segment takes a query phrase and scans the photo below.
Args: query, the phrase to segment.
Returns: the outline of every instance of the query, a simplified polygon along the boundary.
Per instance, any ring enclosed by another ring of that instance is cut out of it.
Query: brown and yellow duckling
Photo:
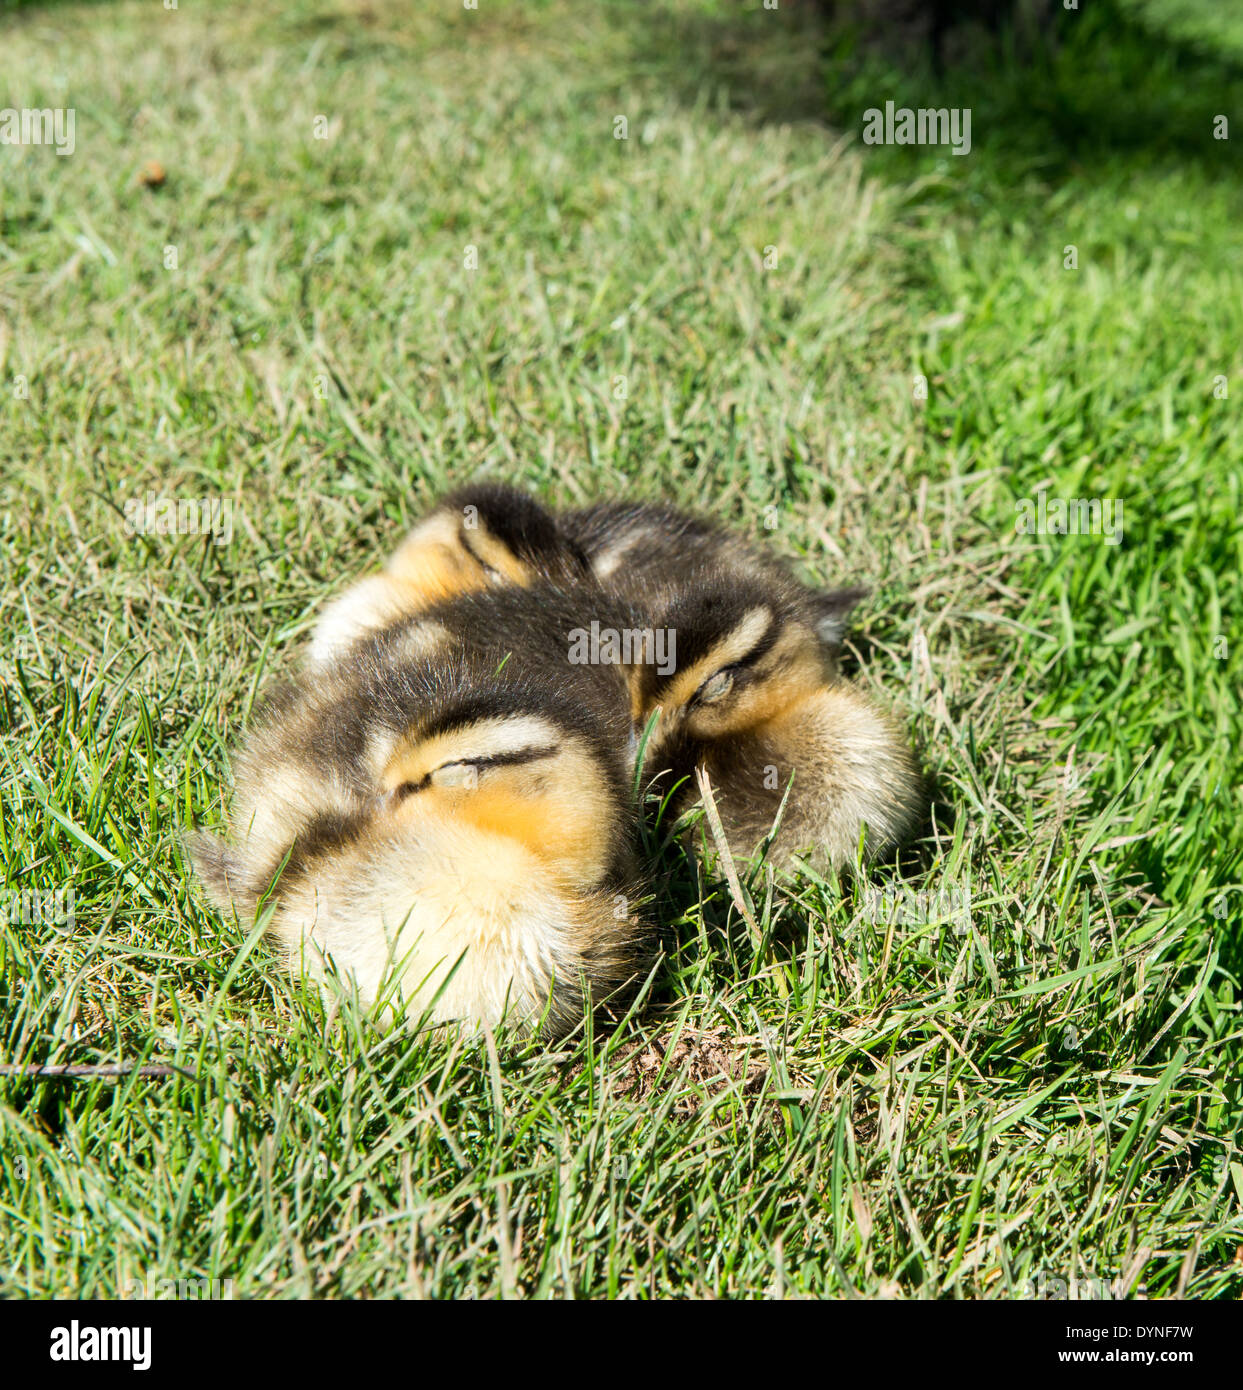
[[[385,626],[359,606],[359,631],[331,663],[315,663],[267,701],[238,760],[228,838],[200,835],[193,844],[196,867],[216,903],[252,917],[275,881],[271,931],[289,965],[323,981],[332,970],[352,981],[362,1002],[431,1021],[494,1026],[504,1017],[555,1037],[581,1021],[588,991],[598,1002],[637,981],[650,951],[650,934],[633,909],[639,894],[629,762],[630,692],[618,667],[571,665],[564,634],[580,621],[583,601],[604,612],[609,604],[585,579],[572,595],[537,579],[526,587],[476,588]]]
[[[779,864],[800,853],[835,867],[850,862],[861,846],[874,857],[910,838],[925,811],[923,784],[908,742],[894,721],[840,674],[839,658],[849,613],[866,591],[858,588],[819,592],[798,582],[782,563],[706,521],[661,505],[608,503],[561,516],[561,525],[584,551],[598,581],[640,613],[643,622],[676,636],[677,671],[664,675],[649,664],[638,671],[638,718],[661,711],[645,764],[650,773],[668,772],[665,785],[682,785],[674,803],[677,810],[696,800],[695,769],[707,771],[733,853],[749,856],[767,836],[790,789],[769,857]]]
[[[330,663],[357,638],[447,599],[496,587],[529,587],[540,582],[564,589],[590,579],[590,569],[580,548],[559,528],[551,513],[527,494],[504,484],[483,483],[467,486],[445,497],[412,529],[381,572],[355,582],[321,611],[312,634],[309,656],[312,663]]]

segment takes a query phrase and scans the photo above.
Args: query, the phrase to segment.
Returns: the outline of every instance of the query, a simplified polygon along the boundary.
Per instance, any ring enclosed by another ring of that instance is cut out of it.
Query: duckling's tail
[[[252,913],[258,897],[248,882],[247,866],[242,856],[230,848],[222,837],[205,831],[190,831],[183,835],[183,846],[213,905],[222,912],[227,912],[236,904],[240,914],[246,908]]]

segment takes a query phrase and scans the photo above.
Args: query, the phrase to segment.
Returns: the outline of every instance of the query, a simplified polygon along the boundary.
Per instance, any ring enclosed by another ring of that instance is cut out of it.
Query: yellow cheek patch
[[[579,749],[566,749],[551,763],[486,770],[477,789],[454,798],[433,792],[435,809],[458,815],[480,829],[519,842],[536,857],[563,873],[568,881],[580,885],[595,885],[604,875],[612,856],[617,830],[613,822],[614,810],[604,781],[593,760]]]
[[[777,645],[774,671],[754,684],[754,699],[747,706],[748,722],[755,727],[778,718],[823,688],[825,681],[825,672],[817,644],[800,642],[799,635],[792,634],[791,640]]]
[[[438,544],[407,556],[400,571],[393,576],[409,604],[416,608],[429,606],[440,601],[485,588],[487,583],[485,574],[463,554],[457,554]]]
[[[429,518],[414,529],[389,561],[387,572],[402,588],[410,603],[426,605],[485,587],[487,580],[483,570],[462,546],[455,518],[446,514],[437,514]]]
[[[413,530],[390,560],[386,571],[402,586],[411,604],[427,605],[462,594],[485,589],[495,582],[488,570],[494,571],[509,583],[524,587],[530,584],[534,576],[532,570],[520,561],[507,546],[481,527],[463,531],[456,516],[440,512],[430,517]]]
[[[820,732],[821,722],[827,717],[833,722],[841,718],[847,731],[854,721],[855,711],[849,700],[840,701],[834,688],[821,685],[812,688],[799,684],[788,684],[773,700],[765,702],[745,731],[749,735],[762,738],[770,744],[784,746],[795,763],[809,752],[813,752],[824,735]]]
[[[775,676],[761,682],[754,687],[751,698],[743,703],[735,728],[757,730],[782,718],[812,694],[814,689],[798,676],[783,672],[780,676]]]

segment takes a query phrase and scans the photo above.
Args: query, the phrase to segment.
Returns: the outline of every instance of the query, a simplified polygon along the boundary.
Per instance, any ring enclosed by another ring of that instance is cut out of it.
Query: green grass
[[[1151,1296],[1243,1294],[1240,1120],[1240,522],[1237,143],[1212,140],[1213,114],[1243,110],[1237,73],[1092,15],[1029,70],[953,68],[942,83],[821,35],[806,11],[488,3],[479,9],[297,0],[268,14],[246,5],[25,8],[1,20],[12,103],[76,107],[77,151],[0,148],[0,648],[3,652],[0,848],[10,889],[75,890],[75,930],[39,921],[2,925],[4,1062],[172,1062],[190,1076],[73,1083],[0,1079],[0,1286],[5,1294],[110,1296],[134,1280],[229,1278],[238,1296],[1017,1296],[1027,1280],[1096,1277]],[[179,828],[220,817],[230,747],[266,677],[286,660],[322,598],[373,563],[440,489],[483,472],[527,483],[558,504],[625,491],[696,504],[799,560],[809,577],[874,585],[857,627],[853,674],[908,722],[939,795],[921,864],[890,892],[971,891],[971,930],[931,910],[888,925],[851,882],[748,880],[758,940],[719,881],[666,852],[652,887],[665,957],[633,1018],[555,1049],[375,1031],[347,1005],[329,1012],[283,976],[249,924],[217,919],[190,885]],[[972,104],[973,155],[861,146],[864,107]],[[1123,499],[1125,539],[1016,535],[1015,502],[1048,495]],[[126,533],[124,505],[147,494],[232,501],[232,542]],[[135,182],[151,158],[168,171],[163,188]]]

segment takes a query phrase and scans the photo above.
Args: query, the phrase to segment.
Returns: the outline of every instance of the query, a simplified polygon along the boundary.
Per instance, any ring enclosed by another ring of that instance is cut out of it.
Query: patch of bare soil
[[[736,1037],[724,1026],[701,1031],[683,1029],[676,1037],[639,1040],[621,1049],[611,1060],[607,1080],[611,1092],[620,1099],[641,1102],[676,1087],[680,1092],[673,1106],[673,1114],[691,1117],[720,1092],[741,1082],[740,1095],[753,1097],[761,1088],[770,1068],[758,1051],[758,1040]]]

